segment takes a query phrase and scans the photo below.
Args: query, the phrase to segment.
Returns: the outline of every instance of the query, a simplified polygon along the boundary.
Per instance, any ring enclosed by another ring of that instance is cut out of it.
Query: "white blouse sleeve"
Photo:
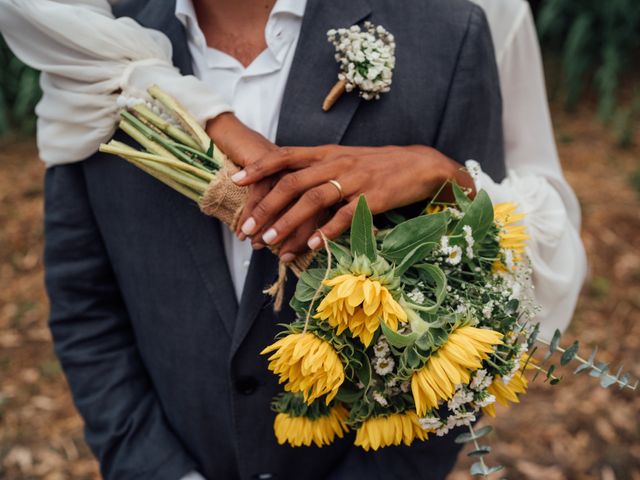
[[[203,124],[208,120],[232,109],[216,93],[193,76],[183,76],[172,64],[172,46],[167,37],[160,32],[142,27],[130,18],[114,19],[108,0],[0,0],[0,29],[10,47],[23,62],[43,72],[41,79],[43,96],[36,110],[38,117],[38,145],[41,157],[49,166],[83,160],[97,151],[99,144],[106,141],[113,135],[118,121],[119,99],[131,97],[146,97],[146,89],[152,84],[156,84],[173,96]]]
[[[498,57],[500,78],[504,105],[504,126],[507,178],[499,184],[478,169],[476,162],[468,163],[469,170],[474,172],[476,188],[486,190],[494,203],[509,201],[517,203],[521,212],[526,214],[524,221],[530,238],[528,252],[532,264],[535,300],[542,307],[536,321],[540,321],[542,336],[551,338],[555,329],[565,330],[570,323],[586,273],[586,258],[580,235],[580,208],[574,193],[564,178],[558,157],[548,106],[540,51],[532,15],[527,2],[521,2],[523,10]]]

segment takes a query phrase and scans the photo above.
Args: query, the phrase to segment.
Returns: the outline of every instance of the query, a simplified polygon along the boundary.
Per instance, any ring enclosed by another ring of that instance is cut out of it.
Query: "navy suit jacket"
[[[271,342],[279,324],[293,319],[289,308],[276,316],[262,290],[277,278],[276,258],[266,250],[254,253],[242,300],[236,302],[224,253],[219,222],[201,214],[196,205],[123,160],[98,153],[84,162],[50,168],[46,176],[46,281],[51,303],[50,328],[77,407],[86,422],[86,439],[99,460],[104,478],[116,480],[177,480],[193,468],[209,479],[321,479],[326,478],[443,479],[455,460],[457,449],[448,438],[366,454],[352,447],[352,435],[324,449],[279,447],[274,437],[270,401],[280,389],[259,352]],[[497,180],[504,175],[500,88],[489,30],[482,10],[465,0],[309,0],[281,111],[277,141],[281,145],[430,145],[459,162],[474,158]],[[366,19],[386,27],[397,39],[397,61],[392,89],[378,101],[363,101],[354,94],[344,95],[327,114],[319,106],[338,75],[333,48],[326,40],[327,29],[353,25]],[[174,1],[126,0],[118,4],[117,14],[131,16],[142,24],[165,32],[174,44],[174,63],[185,73],[192,71],[184,30],[174,15]],[[289,296],[295,282],[288,282]]]

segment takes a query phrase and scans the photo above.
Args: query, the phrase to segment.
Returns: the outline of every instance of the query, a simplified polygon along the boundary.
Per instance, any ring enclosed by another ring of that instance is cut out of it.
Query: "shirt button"
[[[258,381],[253,377],[240,377],[236,382],[235,386],[237,391],[241,394],[248,396],[254,394],[258,387]]]
[[[247,260],[243,261],[243,267],[245,268],[249,268],[250,266],[251,261],[250,260]]]

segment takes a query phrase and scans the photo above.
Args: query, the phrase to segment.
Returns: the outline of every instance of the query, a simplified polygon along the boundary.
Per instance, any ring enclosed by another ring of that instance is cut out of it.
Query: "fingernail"
[[[231,180],[236,183],[242,180],[247,176],[247,172],[244,170],[240,170],[242,171],[237,172],[231,176]]]
[[[281,261],[285,263],[290,263],[295,260],[296,256],[295,254],[291,253],[285,253],[287,254],[283,254],[280,258]]]
[[[262,237],[263,241],[267,244],[271,244],[275,239],[278,235],[276,230],[272,228],[270,228],[264,233]]]
[[[243,232],[239,232],[237,235],[237,236],[240,241],[244,241],[247,237]]]
[[[308,247],[312,250],[316,250],[321,246],[322,242],[321,238],[317,236],[313,236],[309,239],[308,243]]]
[[[265,245],[261,243],[256,243],[252,245],[253,250],[257,250],[255,251],[261,250],[266,247],[265,246]]]
[[[241,228],[242,232],[246,235],[251,235],[256,227],[256,223],[255,220],[251,217],[249,217],[244,223]]]

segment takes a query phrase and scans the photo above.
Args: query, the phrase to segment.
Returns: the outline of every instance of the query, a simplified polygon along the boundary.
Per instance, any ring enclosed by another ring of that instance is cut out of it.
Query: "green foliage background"
[[[592,91],[597,97],[599,114],[604,121],[611,122],[622,145],[631,143],[634,129],[640,121],[640,33],[640,0],[530,0],[537,19],[538,30],[547,58],[559,62],[559,81],[554,83],[550,93],[563,96],[566,107],[572,109]],[[17,61],[0,36],[0,137],[10,132],[31,133],[35,127],[33,109],[41,94],[38,84],[38,73]]]
[[[41,95],[39,84],[39,73],[23,64],[11,52],[2,37],[0,35],[0,137],[10,133],[29,134],[35,132],[35,123],[34,108]]]
[[[640,115],[640,8],[639,0],[543,0],[538,7],[537,16],[538,31],[547,55],[560,61],[561,81],[559,85],[567,107],[572,110],[591,91],[596,94],[599,114],[604,121],[613,122],[619,142],[624,145],[631,142],[634,127]]]

